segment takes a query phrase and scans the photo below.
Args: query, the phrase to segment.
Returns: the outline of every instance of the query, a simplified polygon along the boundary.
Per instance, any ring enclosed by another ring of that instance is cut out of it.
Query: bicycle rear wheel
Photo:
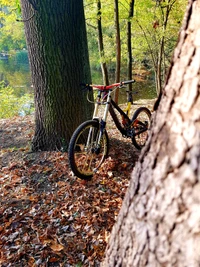
[[[150,128],[151,118],[151,113],[149,109],[145,107],[139,107],[135,112],[132,119],[132,125],[134,129],[134,134],[132,138],[132,142],[135,147],[140,150],[145,144],[148,137],[148,129]]]
[[[90,120],[83,123],[77,128],[71,138],[69,145],[68,153],[69,157],[69,161],[71,169],[76,176],[84,180],[91,180],[92,177],[107,156],[108,154],[108,145],[109,141],[107,132],[105,130],[101,139],[100,146],[98,146],[98,142],[100,131],[100,126],[99,122],[94,120]]]

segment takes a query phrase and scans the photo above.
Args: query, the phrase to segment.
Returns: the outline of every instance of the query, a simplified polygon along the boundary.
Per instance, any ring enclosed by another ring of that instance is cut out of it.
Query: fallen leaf
[[[53,251],[58,252],[56,251],[60,251],[64,249],[64,246],[60,244],[55,243],[50,246],[50,247]]]

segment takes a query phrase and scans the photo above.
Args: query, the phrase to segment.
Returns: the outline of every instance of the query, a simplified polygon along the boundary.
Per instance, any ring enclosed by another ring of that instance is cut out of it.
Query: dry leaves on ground
[[[23,118],[14,118],[10,120],[0,120],[0,127],[0,199],[0,266],[4,267],[13,266],[83,266],[98,266],[102,260],[112,227],[115,222],[127,188],[132,170],[138,158],[139,153],[128,140],[120,138],[115,129],[111,127],[109,131],[111,146],[109,156],[98,173],[94,175],[92,181],[86,182],[74,177],[69,168],[67,153],[55,152],[45,152],[29,153],[30,144],[33,133],[33,119],[30,115]]]

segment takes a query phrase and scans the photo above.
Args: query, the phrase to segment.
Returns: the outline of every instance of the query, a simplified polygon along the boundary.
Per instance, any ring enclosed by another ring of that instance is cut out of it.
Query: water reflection
[[[157,97],[156,91],[155,84],[154,80],[149,76],[148,77],[142,76],[133,75],[133,78],[136,82],[132,85],[133,97],[133,101],[136,101],[142,99],[153,99]],[[103,83],[102,78],[100,71],[92,70],[92,80],[94,84],[101,84]],[[125,103],[127,101],[127,97],[126,90],[127,92],[127,87],[123,88],[121,88],[119,92],[119,104]],[[109,80],[110,84],[115,82],[115,73],[111,72],[109,76]],[[127,75],[122,73],[122,80],[127,80],[126,76]]]
[[[12,57],[7,60],[0,60],[0,81],[5,81],[5,84],[10,86],[14,88],[14,92],[17,97],[19,97],[27,93],[33,94],[33,89],[31,86],[31,76],[28,61],[27,51],[19,51],[16,55]],[[156,98],[156,94],[155,85],[152,80],[141,80],[133,84],[133,90],[134,94],[133,96],[134,100],[145,99],[151,99]],[[102,83],[102,76],[100,71],[92,69],[92,77],[93,83]],[[119,95],[119,103],[123,103],[126,102],[126,88],[120,90]],[[114,72],[111,72],[109,77],[110,83],[114,83]],[[124,76],[123,80],[126,80],[125,75],[121,75]],[[133,78],[137,80],[137,76]]]
[[[17,97],[19,97],[27,93],[33,93],[33,89],[31,87],[31,81],[30,68],[29,68],[27,52],[25,51],[20,51],[14,56],[13,56],[6,60],[0,60],[0,81],[4,81],[5,85],[8,85],[14,88],[14,92]]]

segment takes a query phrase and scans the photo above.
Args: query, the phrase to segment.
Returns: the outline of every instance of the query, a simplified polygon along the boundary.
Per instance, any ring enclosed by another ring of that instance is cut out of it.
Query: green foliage
[[[141,0],[139,1],[135,1],[134,14],[132,21],[132,48],[134,67],[143,66],[143,62],[148,62],[149,69],[152,69],[152,58],[150,52],[150,47],[154,53],[158,53],[160,41],[164,33],[165,36],[165,59],[168,66],[176,43],[180,27],[187,4],[187,0],[176,0],[170,13],[167,29],[163,32],[163,17],[166,9],[165,7],[170,1],[163,1],[163,6],[159,8],[157,1],[147,0]],[[111,69],[115,67],[115,29],[113,25],[114,17],[114,0],[101,0],[101,9],[103,33],[104,40],[105,56],[106,62],[109,68]],[[88,37],[88,42],[91,66],[97,68],[100,64],[97,39],[98,39],[96,26],[97,22],[96,21],[98,16],[97,13],[96,1],[92,0],[85,0],[85,12]],[[120,26],[121,42],[122,66],[126,69],[127,55],[127,37],[126,33],[127,29],[127,23],[129,12],[129,1],[125,0],[121,0],[119,3]],[[159,27],[153,29],[154,23],[157,19],[159,23]]]
[[[12,117],[18,115],[28,115],[32,113],[33,113],[33,98],[30,94],[26,94],[20,97],[17,97],[14,92],[14,90],[12,87],[4,85],[4,82],[1,82],[0,85],[0,118],[7,118]]]
[[[146,0],[135,1],[134,14],[132,21],[132,41],[133,69],[147,67],[150,71],[153,69],[152,54],[158,58],[160,41],[164,34],[165,38],[164,63],[166,69],[169,66],[172,53],[176,44],[178,33],[186,6],[188,0],[175,0],[169,17],[169,21],[166,29],[163,29],[163,22],[165,7],[169,0],[160,2],[163,6],[159,8],[158,1]],[[2,70],[1,61],[0,64],[3,80],[9,81],[10,87],[6,87],[1,84],[0,89],[0,117],[8,117],[18,114],[21,109],[21,105],[25,104],[31,99],[30,95],[21,96],[22,85],[24,87],[24,74],[22,74],[20,69],[13,69],[17,65],[27,67],[28,60],[27,53],[23,48],[26,47],[24,32],[24,24],[16,21],[21,14],[20,0],[0,0],[0,51],[9,51],[9,55],[15,53],[15,57],[12,56],[9,60],[8,69]],[[97,5],[95,0],[84,0],[86,21],[88,38],[88,43],[90,58],[90,63],[92,67],[92,75],[95,82],[102,82],[99,74],[101,69],[100,64],[100,58],[98,48],[97,19],[100,17],[97,13]],[[116,61],[115,39],[114,16],[114,0],[101,0],[101,16],[102,22],[105,54],[104,58],[107,64],[110,74],[114,76],[114,72]],[[127,38],[126,34],[129,9],[129,1],[125,0],[120,0],[119,5],[120,24],[122,63],[122,73],[126,73],[127,57]],[[154,29],[154,25],[157,20],[158,26]],[[16,49],[21,51],[16,53]],[[22,113],[30,112],[29,110]],[[11,89],[15,87],[15,90]],[[11,69],[14,71],[10,72]]]
[[[6,51],[17,50],[22,49],[26,47],[26,44],[24,34],[24,27],[23,23],[18,22],[17,19],[21,14],[20,4],[19,0],[0,0],[0,36],[1,40],[0,45],[0,51]]]
[[[132,38],[135,55],[141,59],[142,54],[148,57],[151,48],[154,52],[158,52],[159,48],[160,41],[163,36],[165,37],[165,47],[166,57],[171,57],[171,50],[173,50],[177,40],[178,34],[183,17],[184,12],[186,7],[186,0],[179,0],[173,1],[174,3],[170,12],[166,29],[164,25],[166,17],[166,7],[170,2],[169,0],[162,4],[156,4],[151,0],[141,0],[140,3],[136,2],[135,9],[135,15],[133,19],[133,33],[133,38]]]
[[[16,0],[16,4],[18,16],[19,14],[21,17],[21,9],[20,0]]]

